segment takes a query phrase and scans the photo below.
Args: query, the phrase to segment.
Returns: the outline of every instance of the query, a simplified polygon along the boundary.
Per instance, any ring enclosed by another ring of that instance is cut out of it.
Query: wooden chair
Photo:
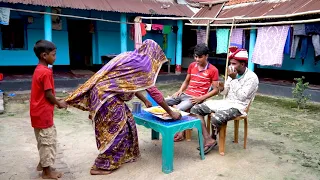
[[[234,122],[234,143],[238,143],[239,126],[240,120],[244,120],[244,149],[246,149],[247,140],[248,124],[248,114],[250,106],[254,98],[253,98],[245,110],[245,111],[247,115],[242,115],[232,119]],[[219,151],[220,155],[224,156],[225,154],[225,147],[226,135],[227,123],[221,127],[219,131]],[[211,126],[213,130],[213,128],[211,124],[211,116],[208,116],[207,124],[207,128],[208,132],[210,132],[210,128]]]

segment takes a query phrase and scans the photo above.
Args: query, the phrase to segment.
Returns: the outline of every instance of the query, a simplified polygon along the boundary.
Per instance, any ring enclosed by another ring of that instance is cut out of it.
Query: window
[[[23,20],[21,19],[10,19],[9,25],[1,25],[2,39],[2,50],[8,50],[21,49],[25,49],[25,25]]]

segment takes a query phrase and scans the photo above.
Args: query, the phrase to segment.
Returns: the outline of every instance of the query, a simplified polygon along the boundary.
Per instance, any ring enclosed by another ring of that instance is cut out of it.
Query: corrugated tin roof
[[[227,6],[224,7],[217,17],[218,18],[225,18],[240,17],[238,16],[245,17],[257,17],[261,16],[280,15],[284,15],[288,14],[299,13],[308,11],[319,10],[320,8],[320,0],[290,0],[292,1],[266,2],[262,2],[264,1],[258,2],[250,3]],[[202,8],[199,12],[194,15],[194,17],[215,17],[215,15],[219,10],[219,8],[213,8],[216,6],[220,8],[219,4],[210,9],[208,6]],[[216,21],[213,23],[230,23],[230,21]],[[207,24],[205,23],[198,23],[201,21],[193,21],[193,23],[202,24]]]
[[[244,3],[253,2],[260,1],[258,0],[229,0],[229,3],[228,1],[227,5],[231,5]],[[205,3],[203,2],[214,3],[216,1],[220,1],[218,0],[190,0],[188,1],[196,2],[200,2]]]
[[[216,5],[211,7],[211,10],[208,6],[203,8],[197,13],[192,17],[216,17],[221,9],[221,8],[223,4],[218,4]],[[197,24],[207,24],[208,22],[208,20],[193,20],[192,23]]]
[[[152,14],[150,10],[151,9],[158,15],[186,16],[190,17],[195,14],[185,5],[175,3],[171,1],[149,0],[89,0],[0,0],[0,2],[16,4],[35,5],[52,7],[56,7],[77,9],[90,10],[109,11],[127,13],[133,13]]]

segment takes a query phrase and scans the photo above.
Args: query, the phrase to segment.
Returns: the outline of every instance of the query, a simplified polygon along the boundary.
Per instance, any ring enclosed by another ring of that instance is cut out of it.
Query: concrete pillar
[[[120,28],[120,35],[121,49],[121,53],[127,51],[127,36],[128,38],[127,31],[127,26],[126,21],[127,23],[127,17],[125,13],[121,13],[120,20],[121,21]]]
[[[257,31],[256,29],[251,29],[250,32],[250,36],[249,51],[249,55],[248,68],[253,71],[254,71],[254,63],[252,61],[252,57],[254,49],[256,43]]]
[[[176,53],[176,68],[175,70],[176,74],[181,74],[182,57],[182,42],[183,26],[183,22],[182,20],[178,20],[177,24],[178,28],[177,36]]]
[[[52,41],[52,22],[51,15],[49,14],[45,14],[44,17],[44,34],[45,40]],[[51,7],[46,7],[46,10],[44,10],[48,13],[51,13]],[[52,65],[48,65],[49,68],[52,68]]]

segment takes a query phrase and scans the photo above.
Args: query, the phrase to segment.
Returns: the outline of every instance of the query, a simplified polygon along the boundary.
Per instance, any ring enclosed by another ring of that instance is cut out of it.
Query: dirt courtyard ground
[[[273,180],[288,179],[295,179],[320,180],[320,104],[309,104],[306,110],[297,110],[292,100],[269,97],[258,95],[255,100],[249,112],[249,128],[247,149],[243,149],[243,125],[241,121],[239,144],[233,144],[233,122],[228,123],[226,147],[226,156],[220,156],[216,148],[208,154],[204,160],[200,160],[199,153],[196,149],[198,145],[196,131],[193,131],[192,141],[175,143],[174,156],[174,172],[170,174],[161,173],[161,141],[152,141],[150,130],[138,125],[139,139],[141,158],[136,162],[123,165],[120,169],[107,176],[90,176],[89,171],[92,164],[98,153],[96,146],[93,128],[87,118],[89,113],[72,108],[65,110],[55,110],[55,122],[58,134],[58,153],[55,167],[65,173],[63,179],[95,180],[104,179],[120,179],[124,180],[147,179],[159,180],[164,179],[206,179],[210,180],[221,179],[269,179]],[[20,94],[13,97],[6,97],[6,113],[0,116],[0,158],[0,180],[16,180],[39,179],[39,173],[35,170],[39,159],[33,130],[30,124],[29,111],[29,94]],[[167,96],[176,91],[182,82],[177,82],[172,84],[159,84],[159,89]],[[67,95],[62,93],[57,94],[61,97]]]

